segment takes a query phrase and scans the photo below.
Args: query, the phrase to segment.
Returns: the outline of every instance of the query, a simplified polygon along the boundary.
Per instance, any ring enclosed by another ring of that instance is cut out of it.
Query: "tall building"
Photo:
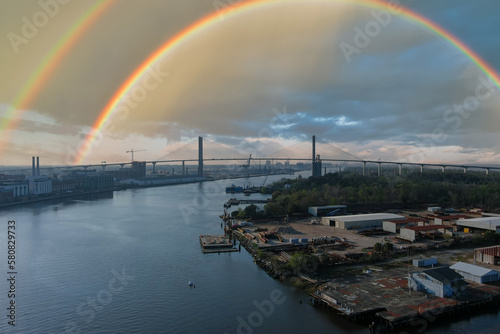
[[[136,161],[132,162],[132,170],[136,171],[137,175],[137,177],[145,177],[146,175],[146,162],[143,162]]]

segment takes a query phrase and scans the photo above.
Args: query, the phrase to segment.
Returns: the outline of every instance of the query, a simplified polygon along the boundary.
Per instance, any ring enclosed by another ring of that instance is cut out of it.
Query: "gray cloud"
[[[200,135],[234,148],[239,145],[261,152],[283,151],[291,142],[309,141],[312,134],[353,146],[362,155],[376,152],[375,143],[393,147],[392,154],[405,151],[432,135],[434,129],[441,129],[447,136],[446,141],[435,145],[458,147],[456,155],[484,154],[484,150],[495,150],[498,136],[496,108],[500,97],[497,93],[481,103],[469,117],[460,116],[460,124],[445,119],[446,111],[474,95],[481,72],[475,64],[449,42],[422,25],[392,15],[390,24],[347,62],[339,46],[341,42],[354,43],[355,27],[363,27],[374,18],[369,9],[333,1],[314,1],[307,4],[294,2],[260,8],[246,13],[221,19],[182,42],[164,56],[158,65],[168,76],[127,114],[109,118],[112,125],[102,130],[106,139],[91,151],[96,161],[113,151],[112,146],[139,138],[146,144],[163,145],[178,145]],[[214,10],[211,1],[191,2],[151,0],[147,2],[120,1],[89,29],[59,64],[29,108],[53,120],[53,125],[29,119],[22,121],[17,130],[17,135],[26,136],[36,133],[39,142],[63,151],[69,137],[73,149],[121,84],[143,60],[157,48],[197,19]],[[479,55],[497,65],[498,43],[492,43],[492,38],[500,28],[495,15],[498,3],[488,0],[475,2],[443,0],[438,3],[431,1],[406,2],[413,9],[429,17],[472,45]],[[43,57],[88,5],[84,2],[67,4],[17,55],[13,51],[7,38],[1,39],[0,69],[4,79],[0,81],[0,102],[10,104]],[[21,30],[21,16],[28,16],[40,9],[35,2],[5,2],[1,6],[0,34]]]

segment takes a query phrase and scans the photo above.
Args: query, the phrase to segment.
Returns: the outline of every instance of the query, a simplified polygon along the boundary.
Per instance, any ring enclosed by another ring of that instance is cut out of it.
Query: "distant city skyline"
[[[29,165],[31,156],[40,156],[45,165],[130,161],[130,149],[140,150],[135,160],[197,159],[197,136],[205,137],[205,157],[260,156],[310,157],[310,137],[316,134],[319,154],[323,157],[351,156],[368,160],[489,165],[499,162],[500,144],[497,117],[500,94],[495,82],[482,71],[481,65],[447,36],[436,32],[430,24],[443,28],[486,64],[494,79],[500,71],[499,46],[494,37],[500,29],[496,16],[500,3],[492,0],[399,1],[422,20],[403,14],[403,7],[392,6],[379,0],[341,0],[211,1],[181,2],[176,0],[120,1],[9,1],[0,3],[0,74],[0,145],[1,165]],[[120,96],[120,89],[153,53],[170,41],[172,45],[144,70]],[[88,137],[101,117],[102,123],[92,140]],[[113,112],[103,117],[108,106]]]

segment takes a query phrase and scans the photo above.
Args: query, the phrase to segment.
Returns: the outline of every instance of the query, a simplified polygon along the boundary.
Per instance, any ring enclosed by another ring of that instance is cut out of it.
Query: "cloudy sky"
[[[243,2],[234,0],[120,0],[114,1],[68,0],[17,0],[0,2],[0,79],[1,165],[29,164],[31,155],[38,155],[44,164],[62,165],[73,161],[91,127],[120,86],[148,56],[175,36],[207,15],[216,14],[211,23],[191,34],[163,55],[121,102],[83,158],[83,163],[122,162],[131,160],[127,149],[144,149],[134,157],[143,160],[196,158],[197,136],[205,137],[205,157],[277,156],[303,158],[310,157],[310,137],[315,134],[320,144],[316,150],[325,158],[435,162],[496,164],[500,153],[498,110],[500,95],[498,89],[472,60],[449,41],[422,24],[388,11],[362,6],[351,1],[319,0],[270,1],[265,5],[229,12],[222,11]],[[500,46],[498,42],[500,2],[493,0],[401,0],[402,4],[446,29],[473,50],[496,71],[500,73]],[[73,41],[43,80],[38,71],[66,36],[77,35],[71,30],[82,16],[102,1],[102,11]],[[24,91],[33,92],[29,81],[34,78],[43,85],[24,106],[18,102]]]

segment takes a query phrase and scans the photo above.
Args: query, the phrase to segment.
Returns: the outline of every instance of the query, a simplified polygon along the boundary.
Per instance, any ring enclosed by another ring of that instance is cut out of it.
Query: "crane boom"
[[[143,149],[139,150],[134,150],[132,147],[131,150],[126,151],[126,153],[131,153],[132,163],[134,160],[134,152],[147,151]]]

